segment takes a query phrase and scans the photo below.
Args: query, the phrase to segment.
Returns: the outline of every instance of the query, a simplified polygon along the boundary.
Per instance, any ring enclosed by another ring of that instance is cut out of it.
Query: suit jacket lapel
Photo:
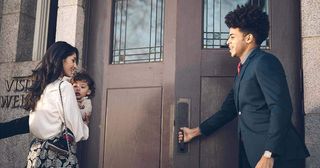
[[[239,111],[238,104],[238,89],[239,85],[238,74],[237,76],[236,74],[235,78],[234,82],[235,80],[234,87],[234,98],[237,111]]]
[[[235,85],[234,90],[235,97],[234,97],[237,110],[239,111],[239,95],[240,83],[245,73],[246,69],[250,63],[251,60],[260,49],[258,48],[256,49],[254,49],[248,57],[244,64],[243,64],[239,75],[236,75],[235,81]]]

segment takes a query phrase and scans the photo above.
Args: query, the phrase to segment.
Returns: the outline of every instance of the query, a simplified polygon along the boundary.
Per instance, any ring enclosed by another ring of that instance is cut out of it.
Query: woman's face
[[[73,54],[69,56],[63,60],[63,72],[64,76],[72,77],[75,73],[77,66],[77,58],[76,54]]]

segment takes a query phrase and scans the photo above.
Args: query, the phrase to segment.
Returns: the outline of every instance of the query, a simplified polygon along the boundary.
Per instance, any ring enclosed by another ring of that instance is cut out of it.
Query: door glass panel
[[[113,50],[111,63],[114,64],[134,63],[141,62],[155,62],[163,60],[163,22],[164,4],[164,0],[114,0],[113,3],[114,12],[113,15]]]
[[[237,5],[243,5],[248,2],[248,3],[255,4],[264,8],[262,9],[268,13],[268,9],[269,9],[267,0],[248,0],[234,0],[204,0],[203,17],[203,48],[227,48],[226,42],[228,37],[229,30],[225,23],[224,24],[225,19],[224,18],[227,14],[229,12],[235,9]],[[269,37],[261,44],[261,48],[265,49],[269,49]]]

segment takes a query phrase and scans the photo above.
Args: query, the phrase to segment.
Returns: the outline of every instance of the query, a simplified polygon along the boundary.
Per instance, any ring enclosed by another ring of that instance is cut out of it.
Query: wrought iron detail
[[[112,57],[110,62],[113,64],[139,63],[144,62],[156,62],[163,61],[163,39],[164,5],[164,0],[113,0],[113,44]]]

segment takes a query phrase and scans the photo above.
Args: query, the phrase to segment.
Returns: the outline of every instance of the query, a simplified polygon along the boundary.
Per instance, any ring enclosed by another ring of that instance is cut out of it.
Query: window
[[[6,41],[10,40],[10,43],[6,43],[4,42],[0,44],[4,50],[0,50],[0,55],[8,55],[3,58],[0,58],[0,62],[7,61],[4,59],[11,57],[15,58],[15,62],[32,61],[42,60],[41,59],[47,48],[47,46],[51,45],[55,40],[55,29],[57,14],[58,0],[33,0],[14,2],[16,1],[6,1],[0,0],[0,26],[3,30],[0,33],[6,35],[1,37],[1,41]],[[13,23],[9,22],[13,18],[18,18],[18,21]]]
[[[235,9],[237,5],[242,5],[248,2],[248,3],[255,4],[259,6],[262,6],[264,11],[268,12],[268,8],[269,10],[268,4],[266,0],[248,0],[234,0],[204,0],[203,17],[203,48],[215,48],[213,49],[222,48],[227,48],[226,42],[228,37],[229,31],[228,27],[225,25],[224,20],[225,14],[226,16],[229,11],[231,11]],[[269,38],[261,44],[261,48],[264,49],[269,49]]]
[[[36,7],[37,5],[36,17],[34,35],[32,60],[34,61],[39,60],[41,60],[47,49],[48,48],[55,42],[56,26],[57,20],[58,0],[49,0],[41,1],[43,0],[38,0]]]
[[[163,60],[163,30],[164,0],[114,0],[113,3],[113,27],[113,44],[112,57],[110,62],[113,64],[124,64],[128,63],[149,62],[157,62]]]

